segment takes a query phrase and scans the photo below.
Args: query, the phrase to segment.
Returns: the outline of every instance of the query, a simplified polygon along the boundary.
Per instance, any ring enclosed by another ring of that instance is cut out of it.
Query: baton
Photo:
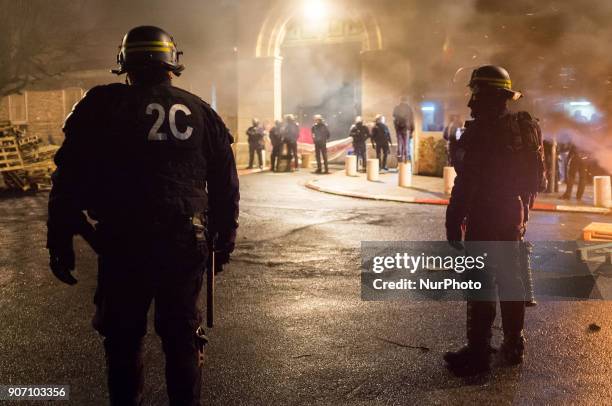
[[[215,270],[215,256],[214,243],[211,252],[209,264],[207,271],[207,300],[206,319],[206,323],[208,328],[213,328],[214,322],[214,292]]]

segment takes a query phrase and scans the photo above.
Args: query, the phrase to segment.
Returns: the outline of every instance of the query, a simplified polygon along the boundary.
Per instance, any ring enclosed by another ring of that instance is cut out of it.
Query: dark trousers
[[[322,170],[322,165],[321,161],[323,160],[324,168],[325,168],[325,172],[328,172],[328,165],[327,150],[326,143],[322,142],[318,143],[319,142],[315,142],[315,152],[318,172]]]
[[[295,160],[294,167],[294,168],[298,168],[298,154],[297,141],[293,142],[294,141],[289,141],[287,142],[288,152],[289,158],[288,167],[291,168],[291,160],[293,159]]]
[[[271,154],[271,170],[274,171],[276,170],[276,167],[278,163],[279,157],[281,153],[282,149],[282,144],[277,145],[273,146]]]
[[[485,278],[492,278],[499,297],[504,337],[504,341],[510,344],[516,343],[522,339],[525,310],[525,290],[523,273],[521,267],[521,241],[524,234],[524,208],[521,198],[509,198],[473,208],[472,215],[468,216],[466,227],[466,249],[470,247],[470,241],[486,242],[501,241],[503,245],[493,247],[488,242],[485,248],[488,252],[487,267],[482,271]],[[496,312],[496,295],[494,291],[483,296],[479,291],[477,299],[468,296],[467,305],[467,320],[466,325],[468,345],[475,349],[488,351],[488,347],[492,334],[492,327]],[[499,219],[494,222],[490,219]]]
[[[204,340],[198,332],[202,317],[198,301],[203,279],[203,267],[206,255],[205,249],[196,245],[193,234],[186,225],[183,233],[163,231],[168,237],[154,231],[147,237],[133,235],[127,236],[122,232],[106,233],[101,238],[103,249],[99,259],[98,282],[95,297],[96,311],[92,325],[104,337],[110,401],[112,405],[137,405],[141,403],[144,381],[142,351],[142,342],[147,330],[147,312],[153,301],[155,306],[154,322],[155,330],[161,339],[166,361],[165,371],[168,395],[171,405],[199,405],[200,399],[202,355]]]
[[[581,159],[577,156],[572,156],[569,161],[568,166],[567,176],[566,183],[567,184],[566,191],[564,195],[569,198],[571,196],[576,175],[578,175],[578,184],[576,196],[577,199],[581,199],[584,193],[586,187],[588,174],[588,168],[585,160]]]
[[[361,144],[354,144],[353,146],[355,153],[357,157],[357,170],[359,170],[360,166],[360,161],[361,163],[361,167],[366,171],[367,153],[366,145],[367,144],[363,143]]]
[[[263,149],[258,145],[249,145],[249,168],[253,167],[255,153],[257,153],[257,156],[260,169],[263,165]]]
[[[390,149],[388,144],[376,144],[376,154],[377,158],[379,161],[379,168],[382,169],[387,169],[387,157],[389,153]]]
[[[397,137],[397,150],[398,162],[407,162],[412,160],[410,146],[410,142],[412,135],[407,128],[399,127],[395,126],[396,133]]]

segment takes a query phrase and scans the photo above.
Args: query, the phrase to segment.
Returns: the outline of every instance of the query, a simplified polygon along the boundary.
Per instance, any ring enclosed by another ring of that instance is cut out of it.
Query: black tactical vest
[[[211,123],[206,122],[205,109],[211,108],[196,96],[165,83],[147,86],[115,84],[97,87],[91,90],[67,119],[64,130],[69,138],[71,132],[87,132],[89,142],[81,148],[86,156],[87,184],[83,185],[87,197],[86,206],[91,215],[102,221],[145,220],[154,219],[171,221],[178,216],[190,216],[207,208],[206,179],[209,151],[207,139],[207,128]]]
[[[537,194],[545,184],[544,161],[541,132],[537,123],[526,111],[517,113],[507,113],[495,120],[475,120],[468,126],[459,143],[460,153],[465,155],[457,167],[458,171],[467,171],[469,176],[476,182],[479,195],[486,197],[523,196],[527,194]]]

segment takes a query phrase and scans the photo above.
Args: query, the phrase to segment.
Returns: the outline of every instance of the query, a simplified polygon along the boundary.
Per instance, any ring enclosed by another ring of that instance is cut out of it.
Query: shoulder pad
[[[526,111],[520,111],[516,113],[517,117],[520,121],[536,121],[538,120],[534,118]]]

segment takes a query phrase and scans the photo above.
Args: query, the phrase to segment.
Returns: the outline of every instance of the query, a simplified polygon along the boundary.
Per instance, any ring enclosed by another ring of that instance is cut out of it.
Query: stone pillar
[[[246,135],[246,131],[250,125],[253,117],[259,118],[262,122],[271,122],[275,119],[280,119],[282,113],[281,92],[281,57],[253,57],[240,59],[238,63],[238,109],[236,143],[236,158],[238,166],[245,165],[248,161],[248,145]]]

